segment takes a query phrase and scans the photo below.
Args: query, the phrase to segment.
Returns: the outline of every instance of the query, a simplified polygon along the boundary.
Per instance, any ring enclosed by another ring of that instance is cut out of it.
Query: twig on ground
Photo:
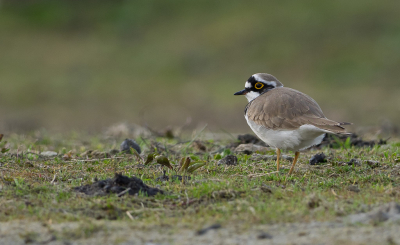
[[[134,219],[130,212],[128,211],[126,211],[127,216],[133,221],[134,221]]]
[[[118,197],[120,197],[124,195],[125,193],[130,192],[128,191],[132,189],[131,188],[127,188],[127,189],[117,194]]]
[[[49,183],[53,184],[54,184],[54,183],[56,179],[57,174],[55,174],[51,182]]]
[[[189,205],[189,201],[190,201],[186,190],[185,189],[186,201],[186,205],[188,206]]]
[[[337,195],[337,193],[333,190],[335,189],[331,189],[332,194],[336,197],[341,198],[342,196]]]

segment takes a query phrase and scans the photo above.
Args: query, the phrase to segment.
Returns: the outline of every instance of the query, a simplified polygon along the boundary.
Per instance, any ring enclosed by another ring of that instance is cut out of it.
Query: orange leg
[[[289,176],[291,175],[294,169],[296,163],[300,154],[300,152],[295,152],[295,157],[289,172],[288,175]]]
[[[276,162],[277,166],[277,171],[279,171],[280,165],[280,158],[281,152],[279,148],[276,149],[277,158]]]

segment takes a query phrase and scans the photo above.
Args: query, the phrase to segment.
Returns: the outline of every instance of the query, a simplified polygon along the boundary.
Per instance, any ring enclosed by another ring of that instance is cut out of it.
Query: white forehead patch
[[[250,83],[247,81],[246,80],[245,87],[246,88],[251,88],[251,83]]]

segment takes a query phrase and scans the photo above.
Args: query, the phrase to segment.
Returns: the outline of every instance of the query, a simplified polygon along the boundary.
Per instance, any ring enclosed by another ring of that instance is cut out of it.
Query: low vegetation
[[[282,161],[283,167],[279,173],[276,172],[275,160],[259,160],[263,155],[251,154],[236,154],[233,147],[239,143],[231,138],[222,140],[206,139],[200,135],[198,140],[181,141],[175,138],[159,137],[137,138],[136,141],[142,149],[141,156],[132,149],[131,154],[119,153],[118,148],[123,139],[101,136],[89,136],[75,133],[51,136],[41,131],[27,135],[11,135],[3,138],[0,160],[1,179],[0,206],[0,221],[22,220],[60,223],[70,221],[78,221],[90,224],[93,220],[118,220],[139,223],[144,225],[183,224],[194,229],[198,229],[206,224],[213,223],[225,224],[236,222],[245,225],[294,222],[321,221],[331,221],[343,216],[370,209],[376,205],[398,200],[400,195],[399,181],[400,159],[400,144],[393,140],[386,144],[360,148],[352,147],[348,144],[337,145],[339,148],[316,148],[301,154],[296,170],[292,176],[285,177],[291,164],[287,159]],[[113,178],[115,173],[138,177],[147,185],[161,189],[163,192],[149,198],[142,192],[135,195],[109,193],[108,195],[88,195],[74,191],[74,187],[93,183],[99,180]],[[309,165],[309,159],[314,155],[321,152],[327,156],[327,161],[316,165]],[[218,164],[219,160],[231,154],[236,155],[238,159],[238,165]],[[159,163],[160,156],[170,164],[169,168]],[[47,156],[50,150],[59,153],[55,157]],[[264,155],[274,155],[273,149]]]

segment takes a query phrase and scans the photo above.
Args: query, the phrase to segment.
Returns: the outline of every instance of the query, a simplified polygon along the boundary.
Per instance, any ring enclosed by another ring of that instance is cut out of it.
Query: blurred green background
[[[111,1],[35,0],[0,0],[0,129],[12,131],[46,128],[53,130],[100,130],[114,123],[123,122],[146,124],[155,128],[182,125],[191,117],[191,128],[207,122],[211,129],[222,129],[237,132],[250,131],[243,117],[243,110],[247,102],[244,97],[233,96],[234,92],[243,89],[245,80],[253,73],[266,72],[275,75],[284,85],[301,91],[313,97],[320,105],[328,118],[340,121],[350,121],[359,126],[379,125],[384,119],[400,126],[400,1],[339,0],[335,1],[271,1],[201,0],[197,1],[169,0]]]

